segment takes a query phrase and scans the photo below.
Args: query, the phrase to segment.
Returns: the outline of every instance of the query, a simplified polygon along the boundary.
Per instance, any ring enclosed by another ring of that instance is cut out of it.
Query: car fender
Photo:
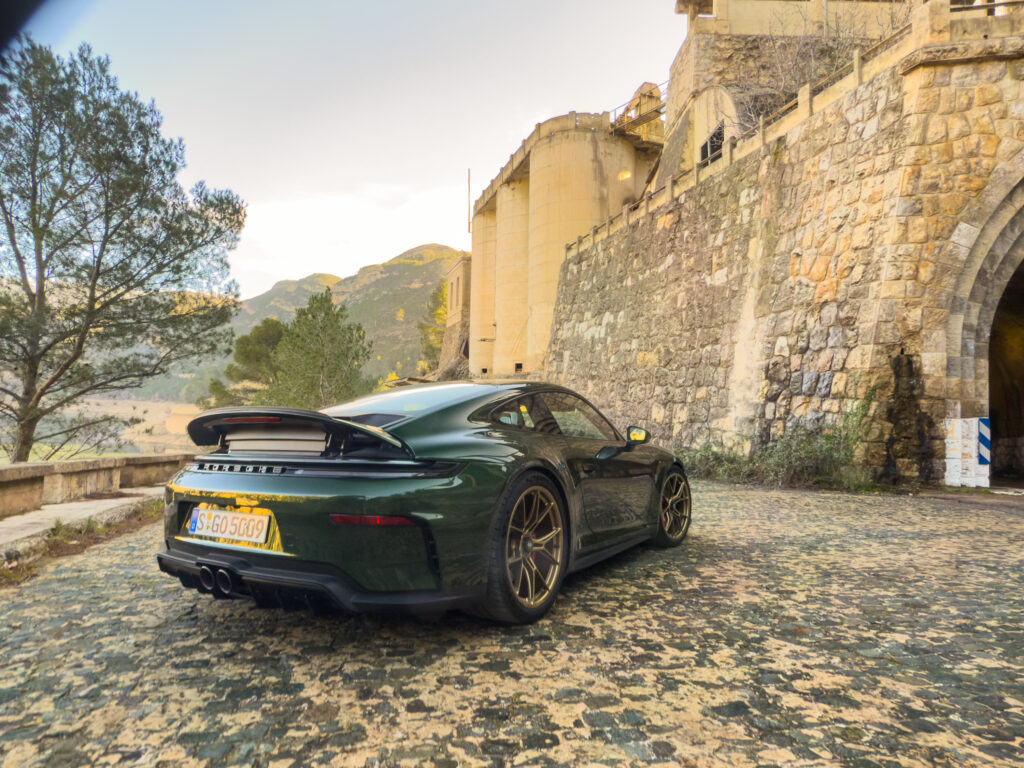
[[[665,451],[665,456],[661,457],[660,465],[655,475],[655,487],[651,499],[649,510],[649,517],[652,533],[655,532],[660,521],[660,510],[661,492],[662,486],[669,471],[674,468],[678,468],[686,478],[686,473],[684,468],[678,458]]]
[[[567,513],[570,545],[569,560],[570,568],[577,549],[575,534],[580,529],[583,513],[582,500],[579,493],[575,491],[568,474],[567,467],[563,462],[559,465],[549,459],[535,458],[521,464],[509,474],[493,513],[492,528],[496,521],[501,499],[503,499],[512,485],[525,474],[532,471],[542,473],[554,483]]]

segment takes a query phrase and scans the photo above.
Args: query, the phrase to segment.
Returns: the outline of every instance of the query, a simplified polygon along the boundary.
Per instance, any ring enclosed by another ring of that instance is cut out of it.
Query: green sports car
[[[551,607],[565,576],[643,541],[674,547],[686,537],[691,517],[691,494],[683,467],[671,453],[651,445],[643,428],[629,427],[624,438],[589,402],[565,388],[539,383],[457,383],[400,388],[319,411],[266,407],[224,408],[202,413],[187,426],[190,437],[198,446],[215,446],[174,477],[166,491],[164,547],[157,557],[160,568],[188,587],[221,598],[247,597],[262,606],[336,606],[348,611],[401,610],[431,614],[457,608],[505,622],[537,621]]]

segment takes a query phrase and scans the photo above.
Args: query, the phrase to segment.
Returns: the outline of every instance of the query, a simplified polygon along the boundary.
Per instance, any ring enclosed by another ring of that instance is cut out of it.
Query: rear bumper
[[[238,597],[255,599],[259,603],[287,607],[305,604],[311,607],[327,602],[337,608],[354,613],[378,612],[423,615],[472,607],[480,598],[479,590],[456,592],[437,590],[422,590],[399,592],[374,592],[363,589],[341,571],[329,565],[274,558],[274,562],[265,562],[266,556],[253,556],[203,547],[168,548],[156,554],[160,570],[179,579],[185,587],[212,594],[216,597]],[[200,574],[204,567],[216,574],[223,570],[230,578],[231,587],[226,591],[218,584],[210,588],[201,583]]]

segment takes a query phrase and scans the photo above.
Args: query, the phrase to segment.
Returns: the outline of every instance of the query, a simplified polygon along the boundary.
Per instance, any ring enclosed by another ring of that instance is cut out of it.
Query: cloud
[[[324,272],[342,276],[353,274],[362,266],[385,261],[417,245],[434,242],[469,250],[469,236],[466,231],[466,192],[464,187],[452,186],[418,189],[403,185],[363,184],[352,194],[250,202],[246,226],[236,251],[231,254],[232,274],[239,283],[242,297],[250,297],[269,289],[276,280],[300,278],[314,272]]]

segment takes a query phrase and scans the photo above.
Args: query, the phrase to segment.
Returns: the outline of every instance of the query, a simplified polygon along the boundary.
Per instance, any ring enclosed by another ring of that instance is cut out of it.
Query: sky
[[[627,101],[642,82],[664,83],[686,32],[685,17],[674,14],[675,0],[360,0],[49,0],[32,18],[24,30],[62,55],[87,42],[96,54],[108,55],[121,87],[156,103],[164,118],[164,135],[184,139],[188,165],[180,180],[188,187],[199,180],[237,192],[247,203],[247,225],[229,262],[244,299],[263,292],[279,281],[323,271],[343,277],[421,244],[437,242],[469,251],[467,224],[467,169],[472,172],[471,197],[475,200],[537,122],[571,111],[609,111]]]

